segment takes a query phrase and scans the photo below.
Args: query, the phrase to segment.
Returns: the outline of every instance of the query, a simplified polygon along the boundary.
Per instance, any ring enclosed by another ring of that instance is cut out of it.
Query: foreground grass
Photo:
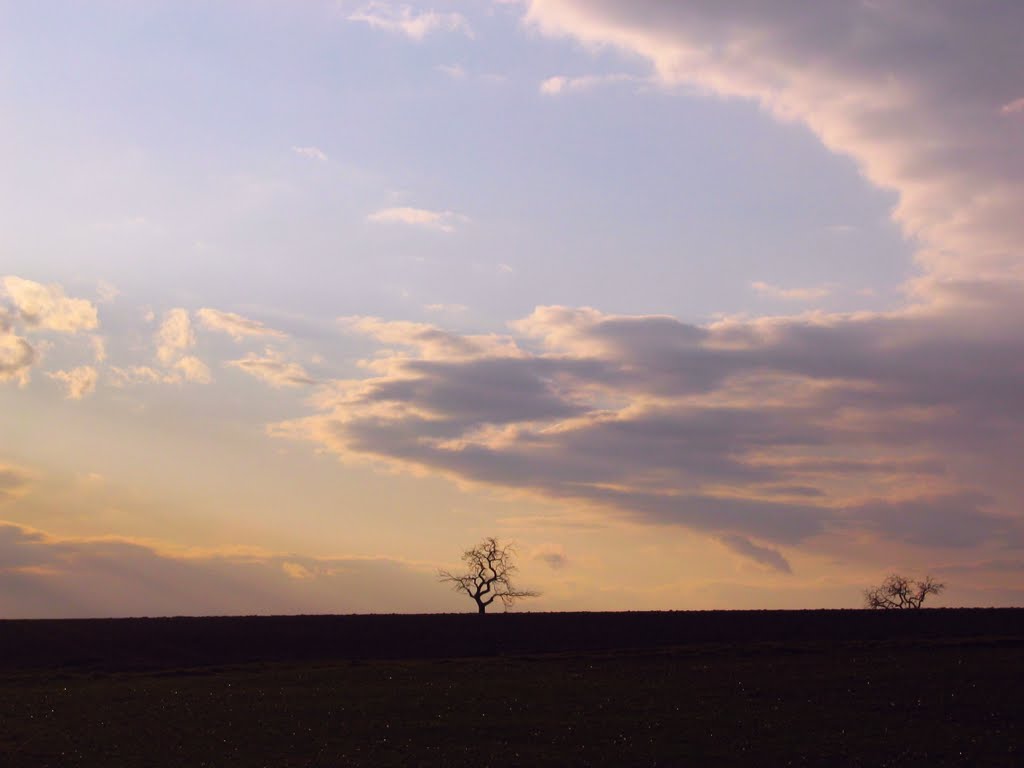
[[[1018,641],[973,639],[953,642],[831,645],[708,645],[643,652],[421,661],[258,665],[142,672],[7,672],[0,675],[0,762],[5,766],[119,766],[692,765],[968,765],[1007,766],[1024,764],[1024,690],[1024,651]]]

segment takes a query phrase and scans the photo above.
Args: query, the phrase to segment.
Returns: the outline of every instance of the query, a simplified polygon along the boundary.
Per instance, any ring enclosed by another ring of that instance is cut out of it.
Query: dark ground
[[[806,611],[231,618],[68,621],[0,621],[0,766],[66,766],[639,765],[1024,766],[1024,610],[925,610],[913,612]]]

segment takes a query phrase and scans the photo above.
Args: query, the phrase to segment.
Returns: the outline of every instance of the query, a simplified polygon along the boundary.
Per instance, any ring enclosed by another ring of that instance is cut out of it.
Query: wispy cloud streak
[[[348,16],[349,21],[364,23],[374,29],[401,34],[415,41],[421,41],[431,34],[444,31],[461,33],[469,37],[473,37],[473,31],[469,23],[462,14],[451,12],[447,13],[431,10],[419,11],[406,4],[396,5],[386,2],[369,2]]]

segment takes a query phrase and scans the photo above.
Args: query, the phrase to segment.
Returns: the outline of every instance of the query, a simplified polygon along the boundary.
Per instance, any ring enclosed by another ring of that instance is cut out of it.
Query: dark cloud
[[[736,535],[727,535],[720,538],[721,543],[734,552],[744,557],[754,561],[773,570],[784,573],[791,573],[792,569],[788,561],[777,550],[756,545],[744,537]]]
[[[545,563],[549,567],[555,570],[563,570],[569,563],[569,559],[561,547],[553,544],[548,544],[540,547],[531,555],[532,559]]]
[[[31,476],[26,472],[19,468],[0,464],[0,502],[18,495],[28,487],[31,481]]]
[[[324,413],[279,429],[325,442],[340,453],[375,457],[491,485],[529,490],[551,499],[581,502],[659,525],[679,525],[720,537],[732,537],[732,550],[767,557],[752,539],[789,546],[850,531],[919,547],[973,546],[1011,535],[1020,523],[997,508],[1006,501],[998,493],[979,494],[964,467],[988,451],[993,469],[1018,446],[1024,425],[1024,347],[1010,327],[995,331],[950,323],[950,316],[910,309],[887,314],[782,318],[725,322],[699,329],[664,317],[610,318],[594,311],[544,307],[514,326],[528,336],[507,338],[493,357],[478,349],[473,357],[420,359],[417,351],[390,360],[380,376],[335,384],[345,396],[323,401]],[[872,489],[885,488],[886,494],[866,503]]]
[[[887,538],[927,547],[968,548],[987,541],[999,540],[1005,543],[1012,540],[1019,544],[1024,543],[1019,525],[1015,521],[987,513],[986,508],[993,502],[992,498],[978,492],[961,492],[950,494],[920,497],[904,500],[874,500],[843,510],[861,527],[869,527]]]
[[[942,566],[935,571],[944,574],[965,574],[969,575],[995,573],[1024,574],[1024,557],[1008,558],[993,559],[976,562],[951,564]]]
[[[461,362],[409,361],[403,367],[405,376],[373,382],[361,398],[364,403],[382,402],[411,403],[468,427],[476,424],[520,422],[561,418],[582,414],[584,410],[560,397],[550,377],[561,373],[560,367],[543,360],[499,359],[475,359]]]
[[[56,538],[12,524],[0,523],[0,617],[12,618],[329,613],[415,612],[429,605],[448,610],[462,610],[458,597],[438,589],[432,571],[419,571],[398,560],[345,558],[327,559],[296,556],[214,554],[198,557],[166,555],[146,546],[122,540]]]

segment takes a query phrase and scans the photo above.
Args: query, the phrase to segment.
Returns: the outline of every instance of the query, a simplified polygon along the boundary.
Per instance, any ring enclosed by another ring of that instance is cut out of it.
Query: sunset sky
[[[1024,4],[997,0],[692,0],[301,1],[0,1],[0,617],[475,611],[435,578],[485,535],[516,543],[522,585],[544,593],[521,610],[859,607],[863,589],[893,571],[947,582],[935,605],[1024,605]]]

